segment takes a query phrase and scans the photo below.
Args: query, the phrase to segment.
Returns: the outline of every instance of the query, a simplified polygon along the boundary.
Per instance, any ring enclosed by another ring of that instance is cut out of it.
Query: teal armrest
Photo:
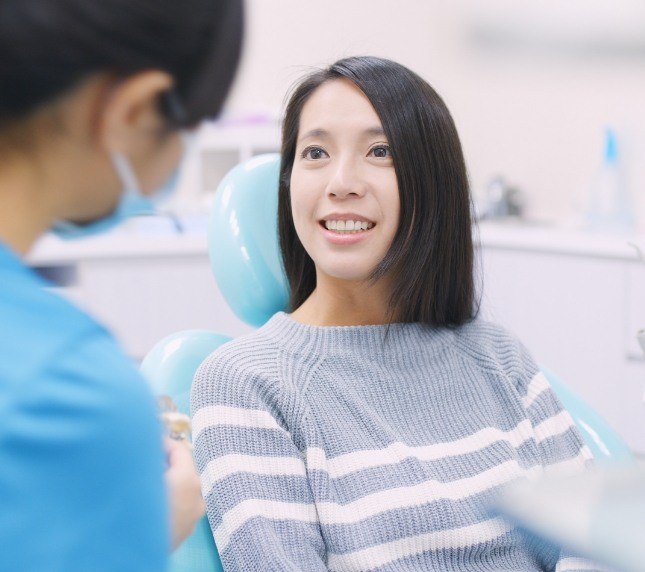
[[[195,372],[204,359],[213,351],[231,338],[217,333],[200,330],[190,330],[173,334],[158,342],[142,361],[141,370],[152,386],[155,395],[169,395],[175,403],[179,411],[190,415],[190,389]],[[197,524],[193,533],[171,556],[169,572],[224,572],[221,563],[207,518],[203,517]]]
[[[564,406],[572,416],[586,443],[589,447],[597,463],[602,465],[634,462],[634,455],[625,441],[603,418],[551,372],[542,367],[542,371],[556,394]]]

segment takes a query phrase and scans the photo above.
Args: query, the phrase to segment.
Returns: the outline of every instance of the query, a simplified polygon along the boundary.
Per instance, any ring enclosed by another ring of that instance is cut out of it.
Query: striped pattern
[[[341,555],[331,554],[328,560],[328,565],[331,570],[372,570],[390,563],[431,551],[450,550],[469,547],[475,538],[478,543],[497,540],[510,531],[509,525],[499,520],[489,520],[480,523],[452,530],[449,534],[443,531],[410,537],[368,548],[348,554]]]
[[[518,478],[534,479],[545,472],[563,474],[582,471],[592,456],[581,442],[570,415],[562,409],[545,379],[520,345],[504,331],[480,321],[451,332],[433,330],[417,324],[392,325],[385,343],[383,327],[315,328],[299,324],[279,313],[265,327],[218,350],[200,368],[193,387],[193,439],[211,526],[226,570],[453,570],[548,569],[559,559],[550,546],[528,546],[510,524],[492,517],[488,508],[498,488]],[[576,558],[562,557],[557,570],[589,570]]]

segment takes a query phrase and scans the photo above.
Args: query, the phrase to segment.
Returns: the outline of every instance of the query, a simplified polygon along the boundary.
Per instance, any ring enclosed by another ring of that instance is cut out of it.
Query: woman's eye
[[[301,154],[302,158],[312,160],[317,160],[322,159],[328,157],[328,155],[322,148],[318,147],[308,147]]]
[[[377,145],[370,150],[370,152],[374,157],[379,158],[391,158],[391,150],[389,145]]]

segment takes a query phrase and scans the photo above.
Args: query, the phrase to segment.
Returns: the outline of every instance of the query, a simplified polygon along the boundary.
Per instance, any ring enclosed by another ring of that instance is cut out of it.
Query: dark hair
[[[288,102],[283,123],[278,212],[279,239],[286,274],[291,288],[290,306],[293,311],[308,298],[316,286],[315,266],[297,236],[291,213],[290,183],[302,108],[315,90],[326,82],[343,79],[353,82],[367,97],[379,117],[391,148],[400,196],[400,215],[399,226],[388,252],[372,273],[372,281],[392,272],[394,278],[388,310],[392,320],[403,322],[419,322],[437,326],[458,326],[474,318],[477,313],[473,272],[474,257],[471,230],[471,201],[466,169],[460,142],[454,122],[444,102],[429,84],[409,69],[392,61],[373,57],[353,57],[338,61],[326,69],[312,73],[298,84]]]
[[[95,72],[110,71],[124,76],[148,69],[158,69],[168,72],[175,80],[175,87],[160,98],[160,107],[173,126],[192,126],[204,118],[216,116],[221,109],[236,70],[240,54],[243,20],[243,0],[0,0],[0,124],[21,119],[45,104],[56,99]]]

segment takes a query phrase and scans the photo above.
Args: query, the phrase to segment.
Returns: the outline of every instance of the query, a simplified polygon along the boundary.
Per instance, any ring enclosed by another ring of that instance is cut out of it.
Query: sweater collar
[[[416,350],[421,350],[427,353],[432,348],[441,349],[453,335],[446,328],[436,328],[420,323],[401,323],[378,325],[340,326],[313,326],[300,323],[284,312],[278,312],[262,327],[265,334],[274,338],[281,347],[291,353],[307,353],[314,352],[321,355],[343,352],[360,352],[366,356],[380,357],[386,354],[390,356],[398,355],[405,356]]]

